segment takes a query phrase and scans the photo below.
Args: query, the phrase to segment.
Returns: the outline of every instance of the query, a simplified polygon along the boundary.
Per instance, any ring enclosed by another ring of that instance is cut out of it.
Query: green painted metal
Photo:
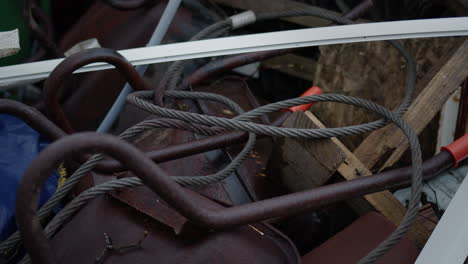
[[[15,0],[4,0],[0,2],[0,31],[7,31],[17,29],[19,30],[20,44],[21,50],[15,55],[3,58],[0,59],[0,66],[12,65],[20,63],[26,59],[30,54],[32,43],[29,31],[23,19],[21,12],[21,1]],[[46,14],[50,14],[51,0],[41,0],[41,6]]]

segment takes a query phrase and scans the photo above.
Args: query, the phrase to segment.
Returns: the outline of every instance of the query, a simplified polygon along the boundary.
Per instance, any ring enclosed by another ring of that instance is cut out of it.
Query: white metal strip
[[[466,204],[468,200],[468,176],[465,176],[465,178],[441,219],[437,225],[415,263],[418,264],[464,264],[468,254],[468,211],[466,207]]]
[[[124,50],[119,51],[134,65],[138,65],[216,56],[260,51],[278,49],[346,43],[398,39],[435,37],[468,35],[468,17],[459,17],[457,18],[450,18],[388,22],[337,26],[294,30],[221,38],[148,47]],[[44,78],[60,63],[62,59],[55,59],[46,61],[2,67],[0,67],[0,86],[19,81]],[[94,63],[81,68],[76,72],[86,72],[112,68],[113,66],[103,63]]]
[[[440,152],[441,147],[446,146],[453,142],[455,139],[457,124],[459,114],[460,106],[461,93],[462,87],[458,87],[456,90],[445,103],[440,113],[438,134],[437,138],[436,151],[435,155]]]

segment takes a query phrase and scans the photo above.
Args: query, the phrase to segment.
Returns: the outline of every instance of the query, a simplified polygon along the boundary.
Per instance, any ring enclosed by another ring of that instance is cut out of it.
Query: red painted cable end
[[[454,159],[454,163],[453,168],[457,167],[459,163],[468,157],[468,134],[465,134],[465,135],[461,137],[452,143],[446,146],[441,148],[441,150],[444,150],[450,152],[450,153]]]
[[[315,86],[314,86],[310,88],[299,97],[303,97],[313,95],[318,95],[323,93],[321,89],[319,87]],[[298,111],[299,110],[304,112],[305,111],[315,104],[316,103],[311,103],[307,104],[296,106],[291,107],[285,110],[288,110],[292,112]]]

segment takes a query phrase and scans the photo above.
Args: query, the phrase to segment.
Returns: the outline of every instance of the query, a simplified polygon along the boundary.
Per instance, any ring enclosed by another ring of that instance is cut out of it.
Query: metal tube
[[[146,46],[155,46],[160,44],[166,33],[170,25],[174,18],[180,4],[182,0],[170,0],[167,5],[153,34],[150,40]],[[107,132],[115,121],[122,110],[125,104],[127,95],[131,93],[133,90],[132,86],[127,82],[124,87],[118,96],[110,109],[106,115],[97,129],[97,132]],[[140,76],[143,76],[147,69],[148,65],[140,65],[136,67],[136,70]]]
[[[150,188],[187,219],[197,226],[211,230],[229,228],[235,226],[256,222],[275,217],[291,215],[362,195],[380,191],[409,182],[410,178],[395,171],[389,171],[381,174],[319,187],[314,189],[286,195],[256,202],[217,210],[206,208],[197,204],[185,190],[171,179],[162,169],[132,145],[113,136],[88,132],[76,134],[63,138],[52,144],[38,155],[26,170],[18,189],[16,206],[18,227],[24,239],[25,246],[35,263],[46,264],[53,264],[57,262],[43,231],[37,215],[37,205],[41,188],[50,174],[60,162],[77,152],[96,151],[106,153],[124,164]],[[444,150],[430,161],[430,171],[433,173],[449,167],[453,161],[452,156]]]

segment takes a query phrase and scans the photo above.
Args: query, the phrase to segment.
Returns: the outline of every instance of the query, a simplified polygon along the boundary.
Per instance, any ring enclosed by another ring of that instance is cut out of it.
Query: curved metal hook
[[[105,62],[114,65],[121,74],[123,74],[135,90],[149,90],[151,89],[148,83],[143,80],[132,65],[121,55],[117,52],[111,49],[101,48],[96,48],[83,51],[72,55],[63,60],[51,73],[48,78],[45,85],[44,100],[47,112],[51,119],[55,122],[68,133],[73,133],[74,131],[62,108],[59,103],[59,91],[62,87],[66,78],[76,70],[85,65],[97,62]]]

